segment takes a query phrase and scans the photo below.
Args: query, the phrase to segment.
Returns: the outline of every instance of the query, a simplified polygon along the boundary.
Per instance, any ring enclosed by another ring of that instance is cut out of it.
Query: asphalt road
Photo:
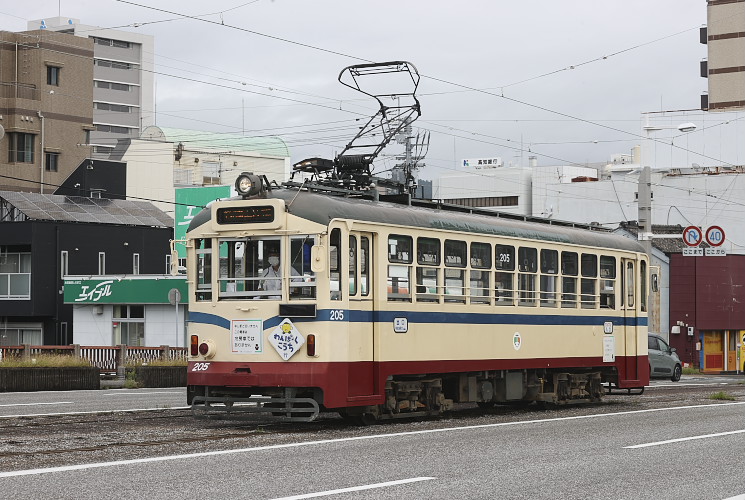
[[[173,402],[183,401],[183,389],[121,391],[122,396],[106,396],[117,391],[81,391],[64,393],[0,394],[0,416],[18,408],[4,405],[71,401],[83,411],[115,411],[110,414],[48,415],[41,417],[5,417],[0,420],[0,433],[12,438],[0,440],[0,498],[250,498],[263,499],[286,498],[435,499],[466,498],[553,499],[686,498],[729,499],[745,493],[745,377],[685,377],[679,384],[655,380],[642,396],[609,396],[603,404],[535,410],[496,409],[485,413],[467,408],[444,418],[390,423],[361,428],[349,426],[329,415],[319,423],[277,427],[194,420]],[[720,390],[735,397],[735,401],[715,401],[709,395]],[[148,412],[120,412],[129,403],[130,409],[155,408]],[[46,412],[50,404],[32,408],[34,412]],[[125,394],[144,394],[138,400]]]

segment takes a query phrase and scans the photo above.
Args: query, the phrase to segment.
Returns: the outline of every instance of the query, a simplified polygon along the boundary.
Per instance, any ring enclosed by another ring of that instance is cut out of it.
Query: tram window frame
[[[640,274],[639,278],[640,282],[640,312],[647,312],[647,298],[648,300],[647,291],[647,262],[643,260],[639,263]]]
[[[312,269],[311,262],[311,257],[312,247],[317,244],[317,235],[308,234],[304,235],[294,235],[289,238],[290,285],[289,292],[290,300],[315,299],[316,295],[317,278],[315,273]],[[292,270],[297,271],[297,276]]]
[[[388,237],[388,259],[389,263],[387,273],[387,297],[388,301],[398,301],[411,302],[411,265],[413,261],[413,239],[411,236],[395,234],[390,234]]]
[[[342,249],[341,232],[340,228],[334,228],[330,231],[329,238],[329,274],[330,296],[330,300],[334,301],[338,301],[342,300],[343,296],[341,289],[341,265]]]
[[[445,266],[444,273],[444,288],[445,302],[465,303],[466,299],[465,290],[465,270],[468,260],[468,247],[465,241],[445,239],[444,243],[443,260]]]
[[[625,281],[626,289],[624,292],[626,296],[626,303],[628,308],[633,308],[635,303],[634,299],[635,295],[635,283],[634,266],[634,262],[628,261],[626,265],[625,271],[626,279]]]
[[[286,264],[284,242],[282,237],[271,235],[256,235],[248,237],[236,238],[230,237],[217,239],[217,251],[219,258],[218,281],[218,300],[244,300],[248,299],[269,300],[283,300],[285,286],[288,282],[301,280],[298,271],[290,269]],[[278,253],[280,265],[278,273],[267,274],[270,268],[269,255],[274,252]],[[274,288],[278,282],[280,288]]]
[[[473,304],[490,304],[491,300],[491,285],[492,251],[491,244],[483,242],[471,242],[470,247],[469,261],[471,269],[469,273],[469,280],[470,302]]]
[[[580,259],[580,271],[582,277],[580,283],[580,298],[581,308],[586,309],[596,309],[598,304],[597,289],[598,263],[598,257],[596,254],[582,253]]]
[[[196,282],[195,297],[197,301],[212,301],[212,238],[195,238],[194,245],[196,260],[196,273],[195,280]]]
[[[561,308],[576,308],[578,300],[577,279],[579,272],[579,255],[577,252],[561,251],[562,297]]]
[[[600,272],[600,309],[616,309],[616,260],[615,256],[601,255],[599,260]]]
[[[417,237],[417,256],[416,283],[416,300],[419,302],[440,302],[440,271],[439,267],[442,260],[442,242],[437,238]]]
[[[348,282],[349,282],[348,287],[349,296],[352,297],[357,295],[357,239],[355,235],[349,235],[349,249]]]
[[[540,254],[540,266],[541,270],[540,281],[540,303],[541,307],[557,307],[558,283],[559,255],[558,250],[550,249],[541,249]]]
[[[524,247],[520,246],[518,250],[518,306],[537,306],[536,293],[536,275],[538,268],[538,252],[536,248],[530,247]]]
[[[359,256],[360,260],[359,264],[360,276],[360,287],[361,295],[365,297],[369,296],[371,288],[370,287],[370,238],[366,236],[360,236],[360,251]]]
[[[495,255],[495,281],[494,285],[495,293],[495,305],[502,306],[510,306],[514,305],[515,291],[515,248],[513,245],[499,244],[495,244],[494,257]]]

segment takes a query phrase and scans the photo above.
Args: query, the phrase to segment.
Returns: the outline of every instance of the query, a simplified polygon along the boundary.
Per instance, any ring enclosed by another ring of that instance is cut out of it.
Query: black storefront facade
[[[65,275],[88,276],[106,274],[136,275],[166,273],[170,255],[170,240],[172,236],[172,219],[149,203],[117,200],[7,192],[0,192],[0,344],[67,345],[74,342],[74,335],[72,306],[64,303],[63,287]]]

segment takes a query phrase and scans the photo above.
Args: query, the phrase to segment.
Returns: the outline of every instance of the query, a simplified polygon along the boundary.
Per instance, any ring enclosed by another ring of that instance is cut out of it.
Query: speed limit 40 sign
[[[721,246],[725,240],[725,234],[722,228],[718,226],[711,226],[706,230],[705,237],[706,241],[710,246],[715,247]]]

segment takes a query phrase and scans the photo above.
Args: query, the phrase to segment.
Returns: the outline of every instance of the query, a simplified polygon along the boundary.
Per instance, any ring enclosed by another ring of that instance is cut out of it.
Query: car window
[[[669,347],[667,343],[665,341],[658,339],[657,339],[659,343],[660,346],[659,349],[664,352],[668,352],[669,351]]]
[[[658,339],[654,337],[648,337],[648,349],[659,350],[658,341]]]

